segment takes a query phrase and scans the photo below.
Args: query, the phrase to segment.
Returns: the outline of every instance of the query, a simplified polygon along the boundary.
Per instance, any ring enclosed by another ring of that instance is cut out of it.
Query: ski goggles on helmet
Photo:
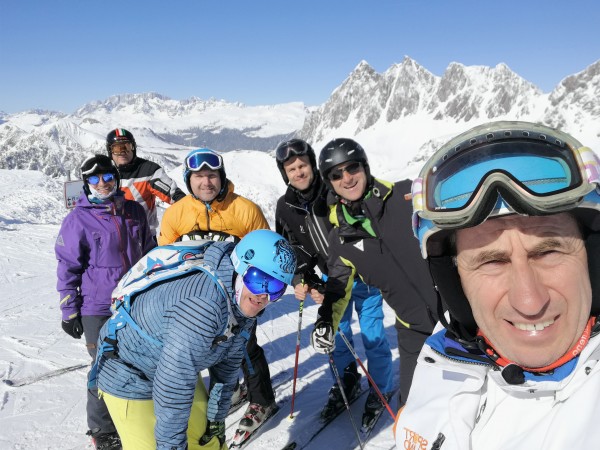
[[[130,142],[117,142],[113,144],[112,144],[110,148],[110,150],[111,154],[116,156],[125,155],[132,152],[133,150],[133,144]]]
[[[254,295],[260,295],[267,294],[269,301],[274,302],[280,299],[283,295],[287,287],[287,284],[267,273],[266,273],[255,267],[249,266],[242,276],[243,282],[247,289]]]
[[[108,183],[114,181],[115,181],[115,175],[112,173],[105,173],[101,175],[91,175],[87,177],[88,184],[97,185],[100,181],[101,178],[104,182],[104,183]]]
[[[292,141],[281,144],[276,150],[275,156],[277,161],[281,163],[285,162],[293,156],[300,156],[308,154],[308,146],[306,142],[300,141]]]
[[[358,173],[362,168],[362,163],[357,161],[351,162],[344,167],[337,167],[333,169],[327,174],[327,178],[331,181],[338,181],[342,179],[344,172],[346,172],[351,175]]]
[[[187,157],[185,163],[188,170],[193,171],[200,171],[204,167],[208,168],[212,170],[217,170],[223,168],[223,161],[221,156],[215,153],[209,152],[198,152],[192,154]]]
[[[594,190],[600,182],[600,161],[591,149],[582,146],[576,141],[568,142],[545,135],[530,136],[529,132],[521,132],[528,138],[491,141],[475,137],[461,145],[443,147],[430,159],[413,183],[412,194],[414,215],[413,220],[415,234],[419,237],[419,219],[426,219],[440,229],[463,228],[476,225],[485,220],[498,203],[499,196],[516,212],[533,215],[551,214],[569,210],[576,207],[586,195]]]

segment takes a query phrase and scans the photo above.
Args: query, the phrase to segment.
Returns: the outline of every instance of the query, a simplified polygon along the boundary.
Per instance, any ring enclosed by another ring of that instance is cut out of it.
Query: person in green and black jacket
[[[403,196],[411,191],[411,180],[405,180],[393,183],[374,178],[371,174],[366,153],[358,143],[351,139],[339,138],[327,143],[319,155],[319,170],[325,182],[331,189],[328,199],[330,210],[330,220],[334,226],[328,237],[329,247],[328,267],[329,271],[324,301],[320,308],[311,340],[316,351],[327,352],[334,346],[334,333],[345,310],[351,293],[352,282],[357,273],[365,283],[381,289],[384,298],[395,311],[401,368],[399,406],[403,405],[407,398],[419,352],[426,338],[431,334],[438,319],[437,298],[426,263],[421,258],[418,243],[413,237],[411,225],[412,204]]]

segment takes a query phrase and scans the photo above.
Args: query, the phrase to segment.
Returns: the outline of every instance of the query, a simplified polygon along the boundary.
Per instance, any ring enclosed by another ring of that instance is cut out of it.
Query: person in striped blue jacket
[[[201,271],[159,283],[136,295],[131,305],[131,315],[137,325],[155,341],[143,336],[132,326],[126,326],[117,332],[116,357],[103,356],[99,359],[97,383],[120,435],[124,450],[211,450],[226,449],[224,420],[227,415],[247,340],[258,315],[268,304],[282,297],[295,272],[296,260],[292,248],[282,236],[270,230],[257,230],[248,234],[236,245],[230,242],[215,242],[205,251],[204,260],[218,279],[218,283],[208,274]],[[214,385],[208,396],[200,371],[208,369]],[[104,339],[108,331],[106,326],[101,330],[100,340]]]

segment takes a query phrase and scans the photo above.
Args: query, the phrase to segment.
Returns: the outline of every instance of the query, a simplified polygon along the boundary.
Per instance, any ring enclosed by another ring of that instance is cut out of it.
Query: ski
[[[2,381],[7,385],[13,387],[19,387],[32,384],[40,381],[56,377],[64,374],[70,372],[78,370],[83,368],[90,367],[90,364],[86,363],[66,367],[57,369],[38,375],[29,376],[21,378],[11,379],[6,379]]]
[[[271,383],[273,390],[275,390],[291,378],[291,371],[285,370],[271,377]],[[245,390],[245,392],[235,404],[232,403],[230,407],[228,412],[228,416],[232,414],[236,411],[240,409],[243,405],[247,403],[247,386],[241,389]],[[245,380],[243,384],[245,385]]]
[[[325,420],[319,420],[318,424],[319,424],[318,428],[312,432],[312,433],[304,442],[300,443],[298,441],[294,441],[286,445],[282,450],[301,450],[305,448],[310,443],[330,424],[338,417],[345,412],[349,411],[344,407],[331,416]],[[368,388],[362,388],[353,398],[347,400],[350,406],[351,405],[360,398],[364,396],[365,393],[369,392]]]

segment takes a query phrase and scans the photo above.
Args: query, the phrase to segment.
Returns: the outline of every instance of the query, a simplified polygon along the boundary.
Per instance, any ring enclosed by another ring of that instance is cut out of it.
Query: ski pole
[[[297,336],[294,371],[293,380],[293,389],[292,393],[291,404],[290,419],[293,419],[294,405],[295,402],[296,386],[298,367],[299,358],[300,342],[302,318],[304,299],[300,301],[299,310]]]
[[[374,387],[380,399],[383,403],[394,421],[395,421],[396,417],[388,403],[376,384],[363,364],[361,360],[355,351],[353,347],[341,329],[338,329],[338,332],[344,341],[350,351],[366,375],[369,380],[370,384]]]
[[[334,374],[337,383],[341,393],[345,406],[348,411],[352,425],[360,446],[361,450],[365,449],[361,440],[359,431],[353,417],[348,400],[345,393],[344,387],[342,383],[340,378],[339,373],[333,359],[333,354],[329,352],[329,362],[331,369]]]

